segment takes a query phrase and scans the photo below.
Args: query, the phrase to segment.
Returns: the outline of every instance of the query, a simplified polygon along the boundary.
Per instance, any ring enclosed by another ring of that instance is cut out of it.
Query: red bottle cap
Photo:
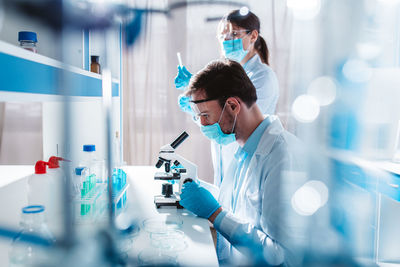
[[[60,167],[59,162],[63,160],[63,158],[54,156],[51,156],[48,161],[49,168],[51,169],[55,168],[59,168]]]
[[[39,160],[41,161],[37,161],[35,165],[35,174],[45,174],[46,172],[46,168],[47,162],[43,161]]]

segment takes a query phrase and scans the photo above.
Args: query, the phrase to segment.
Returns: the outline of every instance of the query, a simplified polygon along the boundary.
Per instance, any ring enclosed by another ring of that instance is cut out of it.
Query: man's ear
[[[232,97],[231,97],[227,99],[227,106],[230,110],[232,112],[235,114],[238,114],[241,108],[240,104],[241,102],[238,98]]]

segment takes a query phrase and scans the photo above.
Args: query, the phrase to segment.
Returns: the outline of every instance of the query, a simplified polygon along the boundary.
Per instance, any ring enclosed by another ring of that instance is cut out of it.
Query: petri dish
[[[168,230],[170,231],[150,233],[151,242],[152,246],[164,251],[176,252],[180,252],[186,249],[187,247],[187,243],[185,240],[185,236],[183,232],[179,230]]]
[[[168,253],[164,251],[155,249],[145,249],[139,253],[138,258],[139,264],[142,266],[178,266],[177,257],[175,254]]]
[[[151,233],[167,232],[167,231],[180,229],[182,226],[183,222],[181,219],[175,218],[151,218],[143,221],[143,228],[146,232]]]

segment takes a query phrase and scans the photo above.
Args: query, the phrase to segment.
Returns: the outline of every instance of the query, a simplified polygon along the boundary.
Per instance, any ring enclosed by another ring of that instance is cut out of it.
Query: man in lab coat
[[[230,60],[219,60],[210,63],[193,77],[185,94],[191,97],[192,107],[196,114],[196,120],[203,134],[219,144],[226,145],[234,141],[238,141],[239,147],[221,184],[218,200],[197,182],[184,183],[180,204],[197,215],[208,219],[218,232],[217,250],[220,263],[243,265],[241,264],[298,265],[298,260],[290,248],[295,238],[302,238],[302,232],[296,224],[283,218],[290,204],[289,196],[283,188],[284,182],[291,178],[290,173],[300,170],[302,165],[298,161],[299,142],[296,137],[284,130],[278,117],[269,115],[264,116],[256,104],[256,90],[240,64]]]

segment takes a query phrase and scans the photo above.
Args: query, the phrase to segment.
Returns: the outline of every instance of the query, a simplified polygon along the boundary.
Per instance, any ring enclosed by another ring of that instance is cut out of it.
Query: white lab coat
[[[217,252],[220,260],[229,259],[235,264],[247,264],[242,262],[244,258],[241,252],[245,250],[253,256],[261,253],[269,264],[281,264],[283,260],[288,266],[297,266],[298,260],[288,248],[295,239],[303,238],[304,233],[296,223],[283,217],[289,214],[284,212],[290,210],[290,199],[292,192],[287,195],[287,184],[293,185],[297,181],[290,181],[290,177],[282,177],[289,171],[302,171],[302,165],[299,154],[303,151],[301,144],[295,136],[284,130],[277,116],[272,116],[273,120],[264,132],[252,157],[248,166],[244,180],[237,196],[237,203],[234,214],[232,205],[234,177],[236,166],[236,161],[232,162],[220,186],[219,201],[224,210],[224,214],[219,214],[214,223],[216,230],[226,238],[219,236],[217,247]]]
[[[263,114],[268,114],[270,115],[275,114],[276,106],[279,96],[279,87],[277,78],[273,70],[267,65],[262,62],[258,54],[255,54],[243,67],[256,89],[257,99],[257,104]],[[219,186],[223,178],[223,174],[227,169],[238,146],[237,141],[225,146],[220,145],[213,141],[211,143],[211,150],[214,173],[214,184]]]

